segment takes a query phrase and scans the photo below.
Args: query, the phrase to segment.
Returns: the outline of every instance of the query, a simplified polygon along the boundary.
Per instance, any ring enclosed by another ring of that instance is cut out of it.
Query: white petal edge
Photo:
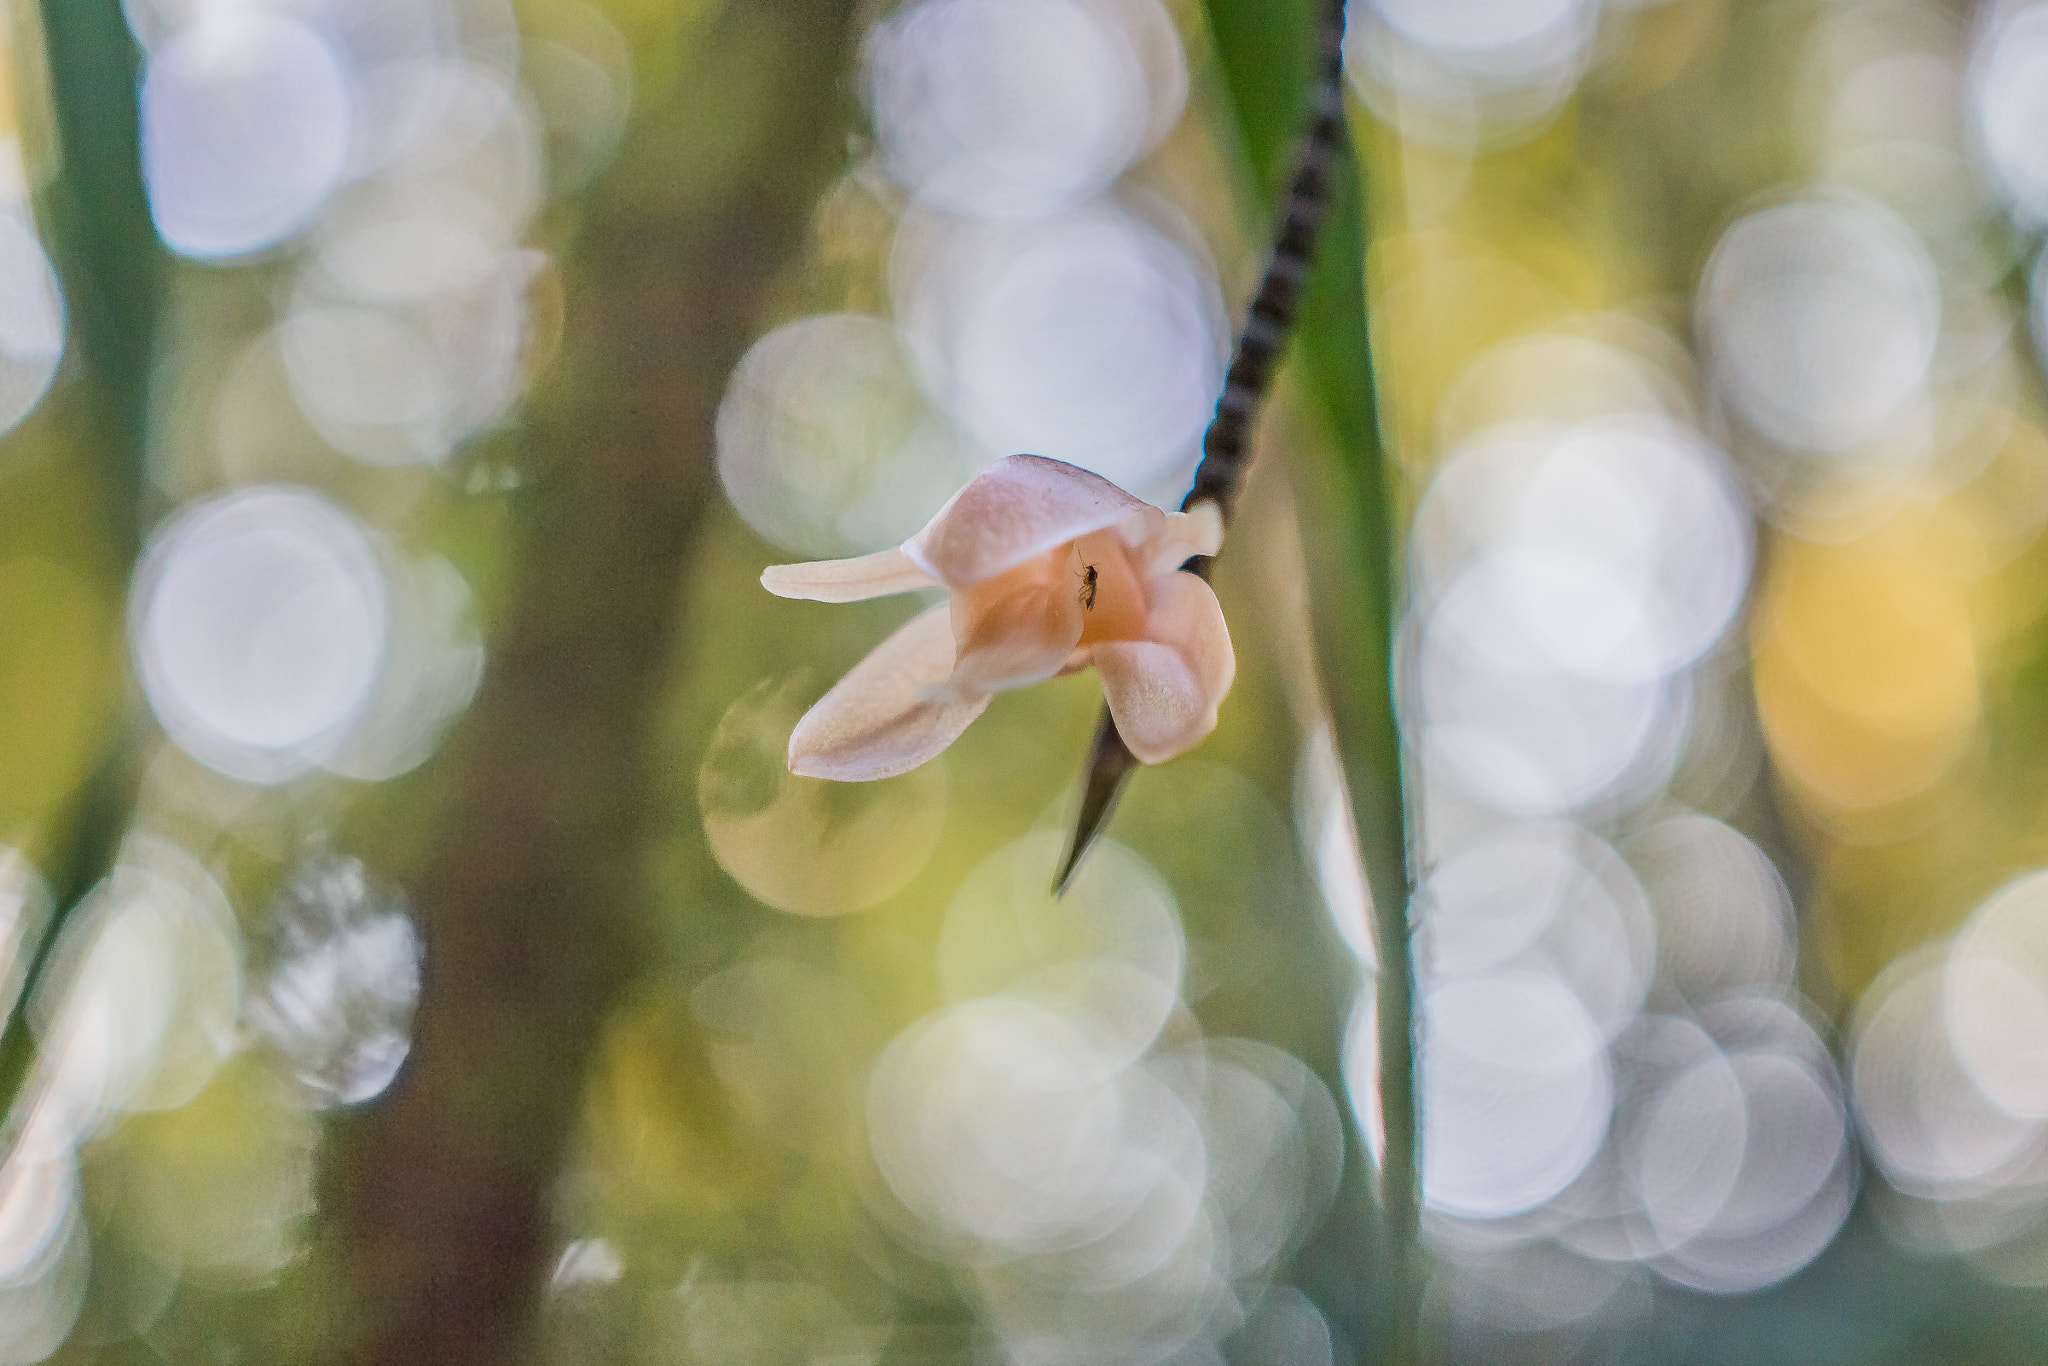
[[[1192,747],[1215,727],[1218,707],[1234,679],[1234,655],[1219,603],[1208,584],[1190,573],[1175,573],[1162,579],[1148,617],[1147,640],[1096,644],[1093,652],[1108,704],[1121,736],[1135,757],[1146,763],[1161,763]]]
[[[1191,556],[1214,556],[1220,550],[1224,530],[1221,511],[1213,501],[1205,501],[1196,505],[1193,511],[1170,513],[1147,548],[1146,570],[1156,576],[1176,570]]]
[[[900,546],[855,558],[770,566],[762,571],[761,582],[769,592],[781,597],[830,603],[853,602],[940,585],[936,579],[919,566]]]
[[[965,587],[987,580],[1067,541],[1136,516],[1162,517],[1158,510],[1097,475],[1064,462],[1033,455],[1012,455],[996,462],[961,489],[903,549],[914,562],[950,586]]]
[[[788,753],[789,767],[796,775],[842,781],[873,781],[910,772],[941,753],[988,706],[988,695],[948,700],[925,696],[953,671],[954,649],[949,606],[941,604],[918,615],[883,641],[807,712],[792,732]]]

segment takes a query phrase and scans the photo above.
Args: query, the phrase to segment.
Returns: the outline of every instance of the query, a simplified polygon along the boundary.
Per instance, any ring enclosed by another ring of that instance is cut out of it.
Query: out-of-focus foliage
[[[1390,1316],[1373,1249],[1379,1121],[1372,892],[1389,886],[1348,724],[1377,704],[1379,533],[1392,513],[1404,614],[1390,625],[1417,892],[1425,1355],[1452,1361],[2001,1362],[2030,1359],[2048,1326],[2048,783],[2048,275],[2048,5],[1887,0],[1358,0],[1348,21],[1347,90],[1366,214],[1344,210],[1216,576],[1240,666],[1217,732],[1191,755],[1140,774],[1069,897],[1047,894],[1100,689],[1078,677],[1004,694],[940,761],[873,786],[791,777],[783,748],[801,710],[922,602],[817,607],[760,591],[763,564],[895,545],[989,460],[1021,449],[1075,461],[1169,507],[1187,488],[1300,117],[1309,9],[1165,0],[914,0],[864,13],[844,157],[737,368],[711,376],[719,493],[694,529],[647,768],[659,789],[630,981],[603,1021],[554,1201],[559,1233],[538,1350],[563,1363],[1378,1361]],[[64,919],[25,1019],[36,1048],[0,1170],[0,1361],[306,1360],[348,1317],[322,1164],[403,1077],[419,995],[490,962],[436,959],[417,885],[454,802],[445,764],[521,583],[516,526],[560,493],[532,421],[590,317],[583,231],[606,211],[687,202],[773,169],[729,159],[769,74],[729,70],[718,128],[651,128],[718,7],[664,0],[133,0],[140,178],[166,257],[153,321],[73,290],[110,251],[63,176],[53,38],[25,0],[5,8],[0,158],[0,888],[13,993],[52,920]],[[59,884],[93,783],[133,795],[109,874],[73,904]]]

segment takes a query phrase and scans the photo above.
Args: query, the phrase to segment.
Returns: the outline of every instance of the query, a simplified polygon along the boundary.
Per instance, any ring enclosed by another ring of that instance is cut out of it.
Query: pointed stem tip
[[[1109,819],[1126,778],[1138,763],[1120,736],[1109,710],[1104,706],[1086,768],[1087,775],[1073,834],[1053,887],[1056,896],[1063,896],[1072,882],[1078,866]]]

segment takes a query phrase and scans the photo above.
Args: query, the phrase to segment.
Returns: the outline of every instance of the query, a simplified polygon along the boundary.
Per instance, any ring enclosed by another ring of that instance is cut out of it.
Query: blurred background
[[[1395,652],[1417,925],[1427,1361],[2001,1363],[2034,1358],[2048,1330],[2048,610],[2048,4],[1927,0],[1354,0],[1343,55],[1366,217],[1324,273],[1363,270],[1365,309],[1318,311],[1264,414],[1247,495],[1216,573],[1239,671],[1212,738],[1136,781],[1066,899],[1048,896],[1100,694],[1091,674],[1004,694],[940,761],[874,785],[792,778],[782,752],[800,713],[920,602],[825,606],[769,598],[762,566],[894,546],[994,458],[1025,450],[1081,464],[1169,508],[1188,488],[1304,104],[1309,9],[1189,0],[802,0],[0,0],[0,897],[12,1011],[0,1045],[0,1363],[530,1359],[566,1363],[1361,1363],[1384,1359],[1394,1293],[1378,1265],[1376,963],[1343,711],[1373,653],[1359,545],[1390,520],[1400,545]],[[407,1318],[488,1327],[463,1350],[401,1347]]]

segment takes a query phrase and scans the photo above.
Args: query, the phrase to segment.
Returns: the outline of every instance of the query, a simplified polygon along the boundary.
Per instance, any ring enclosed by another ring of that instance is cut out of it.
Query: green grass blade
[[[1310,472],[1318,505],[1345,508],[1344,523],[1311,552],[1311,586],[1323,675],[1338,750],[1351,792],[1359,842],[1373,896],[1380,967],[1377,989],[1382,1107],[1386,1125],[1381,1182],[1389,1269],[1390,1361],[1412,1360],[1416,1331],[1414,1286],[1419,1193],[1414,987],[1407,909],[1412,889],[1399,731],[1395,711],[1392,646],[1401,592],[1387,461],[1378,426],[1364,270],[1365,222],[1362,165],[1354,155],[1341,163],[1318,257],[1297,325],[1299,375],[1331,432],[1337,467]],[[1262,212],[1269,217],[1307,110],[1314,74],[1316,0],[1275,7],[1270,0],[1206,0],[1217,63]]]
[[[138,88],[140,54],[118,0],[44,0],[41,15],[48,90],[61,156],[59,171],[37,208],[64,289],[70,342],[84,361],[91,439],[80,447],[95,455],[120,578],[125,582],[139,552],[144,518],[149,390],[156,335],[169,261],[151,221],[142,172]],[[0,1116],[11,1116],[36,1054],[25,1016],[71,913],[112,867],[133,808],[137,770],[129,723],[123,722],[107,737],[100,762],[75,797],[44,865],[55,912],[29,956],[22,987],[0,1033]]]

